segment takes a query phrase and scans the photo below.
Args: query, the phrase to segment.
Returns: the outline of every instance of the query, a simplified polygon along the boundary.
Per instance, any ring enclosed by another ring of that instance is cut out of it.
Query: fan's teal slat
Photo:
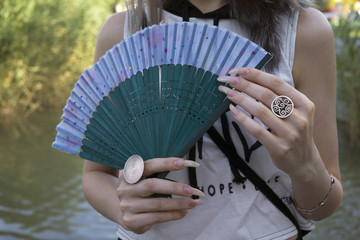
[[[160,81],[166,86],[162,87],[162,96],[164,99],[164,108],[166,105],[166,118],[170,120],[166,124],[166,129],[163,130],[166,134],[164,138],[164,145],[162,153],[164,155],[166,155],[165,149],[169,149],[169,144],[171,144],[171,137],[176,129],[177,128],[176,123],[178,119],[177,110],[181,88],[182,79],[186,78],[184,77],[185,73],[184,73],[182,65],[176,64],[174,74],[165,81]]]
[[[133,150],[137,148],[136,147],[131,139],[130,140],[132,133],[133,135],[133,131],[131,128],[129,134],[126,134],[126,130],[130,129],[129,128],[129,125],[131,125],[132,119],[129,113],[125,111],[121,111],[126,108],[123,108],[117,109],[116,106],[120,107],[120,104],[117,104],[117,93],[119,92],[111,92],[109,96],[109,98],[113,100],[112,101],[110,105],[110,103],[103,103],[109,105],[108,108],[112,108],[113,116],[113,121],[115,126],[115,130],[117,134],[116,140],[122,139],[122,143],[121,144],[125,146],[124,148],[130,151],[135,151]],[[130,137],[129,139],[129,135],[130,133]],[[107,101],[107,99],[104,100]]]
[[[104,139],[104,143],[106,141],[107,143],[111,145],[111,141],[116,141],[116,136],[109,125],[106,122],[103,118],[101,114],[97,112],[94,112],[93,117],[94,118],[90,119],[90,124],[88,124],[87,129],[85,132],[86,137],[91,136],[87,134],[90,133],[88,132],[92,133],[100,139]],[[96,138],[91,140],[96,141]]]
[[[93,125],[89,125],[87,132],[87,138],[83,139],[82,142],[83,146],[81,148],[83,152],[85,152],[89,150],[88,148],[84,148],[84,146],[89,146],[90,142],[92,146],[96,146],[96,151],[100,153],[110,153],[114,156],[117,156],[118,159],[123,159],[125,155],[126,156],[129,156],[125,153],[127,153],[127,149],[124,149],[117,139],[114,139],[112,135],[108,132],[104,131],[105,130],[101,127],[97,126],[93,122]]]
[[[212,93],[209,90],[210,87],[207,84],[212,76],[213,75],[209,72],[205,72],[202,77],[201,82],[204,82],[205,84],[198,85],[198,89],[196,89],[196,93],[198,96],[193,98],[193,100],[189,107],[187,111],[187,122],[182,124],[185,126],[182,128],[186,128],[188,133],[185,138],[185,134],[176,134],[176,141],[177,141],[183,144],[181,145],[185,145],[188,140],[189,136],[195,135],[194,134],[194,133],[203,123],[206,119],[202,119],[204,118],[202,111],[204,107],[208,104],[207,97]],[[178,150],[174,150],[175,154]],[[202,116],[200,118],[196,117],[198,116]]]
[[[152,128],[148,125],[152,122],[148,121],[144,118],[140,117],[144,114],[147,118],[147,116],[151,116],[152,112],[151,106],[149,106],[149,102],[143,101],[147,98],[146,97],[147,92],[146,91],[147,87],[143,85],[144,83],[142,74],[139,72],[134,76],[130,79],[130,81],[131,85],[134,92],[134,98],[135,96],[134,102],[137,102],[134,105],[134,111],[136,114],[135,124],[137,127],[135,128],[139,130],[139,134],[141,137],[141,141],[138,142],[141,144],[150,144],[151,146],[151,151],[155,150],[154,149],[152,145],[151,136],[151,132],[148,131]],[[138,107],[135,107],[136,104]]]
[[[98,151],[98,147],[95,143],[88,141],[86,139],[84,140],[85,144],[83,146],[83,151],[78,155],[83,158],[103,164],[104,164],[111,167],[118,168],[120,169],[124,167],[124,163],[126,159],[126,158],[121,157],[120,159],[118,156],[113,156],[111,153],[107,152]]]
[[[88,134],[88,138],[83,139],[82,142],[81,151],[85,152],[89,150],[89,148],[84,148],[84,146],[96,146],[96,151],[100,153],[104,153],[105,152],[110,153],[114,156],[117,156],[120,160],[124,156],[126,155],[123,150],[119,144],[119,142],[114,140],[110,141],[101,136],[101,138],[93,133],[94,132],[89,132]]]
[[[173,122],[171,126],[171,135],[169,135],[168,142],[171,143],[175,141],[174,136],[181,132],[185,135],[187,135],[188,128],[182,128],[186,121],[189,119],[185,113],[178,108],[187,109],[185,105],[190,100],[185,98],[187,95],[187,84],[189,76],[193,77],[194,72],[189,69],[191,68],[187,65],[182,66],[178,64],[176,68],[182,71],[176,74],[178,76],[176,81],[177,83],[176,90],[176,94],[173,98],[173,104],[174,112],[169,114],[172,114]],[[197,88],[194,85],[193,88]],[[180,141],[179,144],[183,144]]]
[[[260,69],[261,69],[272,59],[272,55],[270,54],[266,54],[264,58],[257,64],[255,68]]]
[[[137,138],[136,145],[138,149],[142,146],[146,146],[147,142],[146,141],[146,136],[144,136],[144,128],[139,122],[137,118],[139,111],[144,111],[142,110],[142,106],[140,103],[140,97],[138,89],[136,82],[136,77],[132,76],[129,80],[125,81],[124,89],[128,94],[127,103],[130,111],[132,115],[133,123],[136,127],[134,128],[137,133]]]
[[[117,117],[119,114],[112,103],[109,97],[105,97],[101,103],[100,102],[97,108],[96,107],[96,112],[101,116],[105,119],[104,120],[109,127],[109,131],[111,131],[112,132],[115,139],[117,139],[117,136],[121,135],[121,131],[120,129],[121,125],[116,122]]]

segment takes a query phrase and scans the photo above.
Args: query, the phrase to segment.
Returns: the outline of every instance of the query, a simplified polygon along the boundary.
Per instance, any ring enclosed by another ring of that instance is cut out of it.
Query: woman
[[[234,105],[214,124],[214,128],[232,145],[237,153],[272,189],[290,210],[303,230],[309,231],[314,228],[311,220],[319,220],[331,215],[339,206],[343,194],[339,172],[335,104],[336,69],[333,34],[328,22],[320,12],[312,8],[307,0],[258,1],[235,0],[207,0],[169,1],[149,1],[149,6],[143,10],[141,1],[133,5],[139,9],[115,14],[108,19],[99,33],[95,55],[95,62],[110,48],[146,24],[150,25],[162,21],[166,23],[181,21],[199,21],[229,29],[251,39],[273,54],[274,58],[268,65],[265,72],[249,68],[233,69],[230,73],[241,77],[220,76],[218,80],[230,83],[232,89],[223,87],[218,90],[225,92]],[[201,166],[196,169],[195,186],[190,186],[188,173],[185,167],[196,167],[197,163],[177,158],[151,159],[145,162],[144,178],[158,172],[171,171],[166,179],[146,178],[131,186],[124,180],[122,171],[85,160],[83,171],[83,187],[86,198],[96,210],[119,225],[117,233],[120,239],[296,239],[298,233],[293,223],[244,177],[242,171],[228,161],[223,150],[222,152],[206,133],[191,154]],[[270,110],[272,100],[279,95],[285,95],[293,100],[295,106],[291,115],[284,119],[278,118]],[[173,198],[153,198],[153,193],[170,194]],[[145,12],[148,20],[141,19]],[[195,194],[202,199],[191,198]],[[190,178],[194,179],[193,170]]]

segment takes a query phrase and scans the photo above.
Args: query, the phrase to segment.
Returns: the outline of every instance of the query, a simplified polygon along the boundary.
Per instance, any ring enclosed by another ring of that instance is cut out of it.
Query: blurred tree
[[[6,116],[11,118],[20,115],[27,115],[43,106],[56,104],[60,101],[63,105],[64,96],[68,96],[70,89],[85,67],[92,63],[96,37],[101,26],[107,17],[111,14],[110,1],[94,0],[11,0],[0,0],[0,119],[4,120]]]

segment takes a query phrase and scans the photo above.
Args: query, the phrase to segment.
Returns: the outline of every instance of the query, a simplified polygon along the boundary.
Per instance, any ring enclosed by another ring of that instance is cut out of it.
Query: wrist
[[[315,212],[325,205],[328,200],[330,194],[333,188],[335,183],[335,179],[333,175],[330,173],[329,172],[330,182],[330,186],[328,191],[323,200],[313,207],[311,208],[303,208],[298,204],[297,203],[295,197],[293,199],[295,208],[301,213],[306,215],[310,216]]]

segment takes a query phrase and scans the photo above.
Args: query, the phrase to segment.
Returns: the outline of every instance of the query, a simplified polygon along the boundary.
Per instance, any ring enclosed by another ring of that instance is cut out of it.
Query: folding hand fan
[[[96,63],[82,74],[71,93],[63,110],[62,120],[57,127],[57,134],[53,147],[66,152],[76,154],[83,158],[120,169],[124,167],[125,162],[131,155],[138,154],[145,160],[156,157],[183,157],[191,147],[223,113],[229,105],[226,95],[218,91],[220,83],[216,80],[219,75],[226,75],[229,70],[236,67],[255,67],[259,69],[267,63],[272,56],[256,44],[241,36],[224,29],[199,23],[182,23],[156,25],[137,32],[111,49]]]

